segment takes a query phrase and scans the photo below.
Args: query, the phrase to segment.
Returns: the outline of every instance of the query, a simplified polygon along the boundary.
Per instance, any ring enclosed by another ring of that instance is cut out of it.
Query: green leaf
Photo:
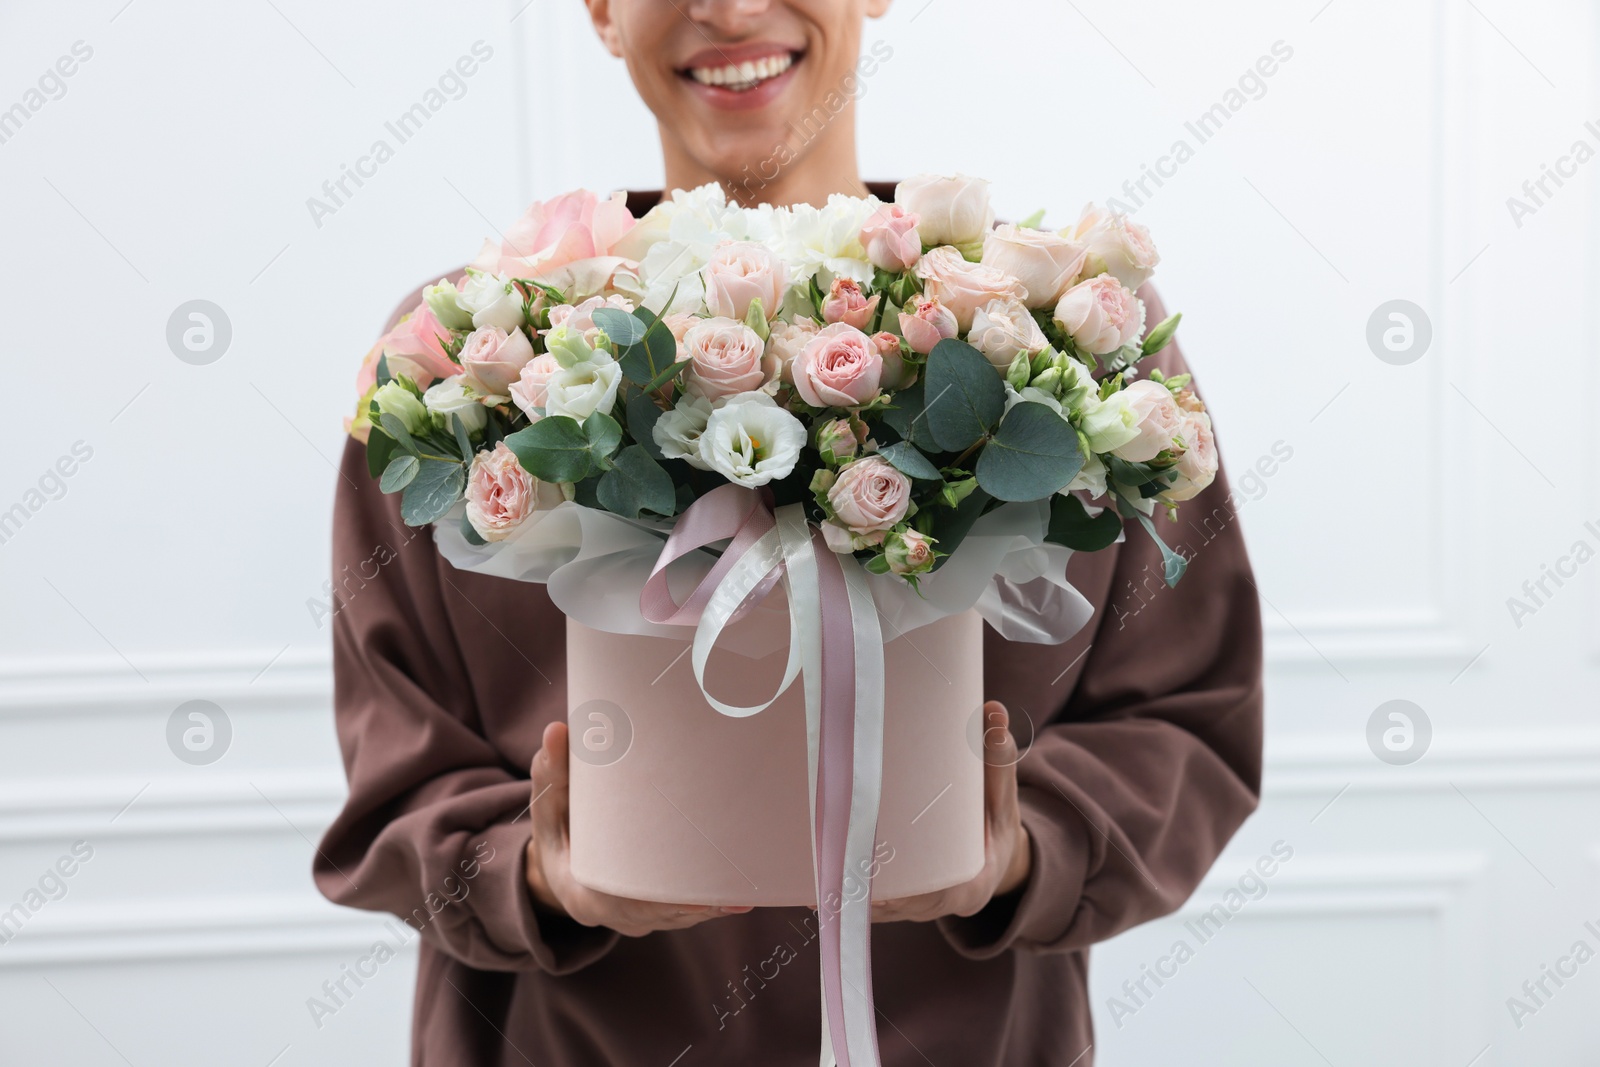
[[[618,356],[624,375],[636,384],[646,386],[670,369],[676,361],[677,341],[663,320],[656,320],[644,333],[642,341],[622,350]]]
[[[394,377],[389,367],[386,354],[381,354],[376,369],[376,384],[379,386],[385,385],[394,380]]]
[[[920,380],[906,389],[895,392],[892,398],[893,406],[885,410],[882,417],[885,424],[892,428],[905,440],[923,449],[936,452],[943,451],[933,436],[925,413],[924,400],[924,381]]]
[[[975,472],[981,487],[995,498],[1010,501],[1030,501],[1046,499],[1070,483],[1085,463],[1076,432],[1069,422],[1044,403],[1023,402],[1014,406],[1001,423],[999,429],[980,454]]]
[[[482,546],[488,543],[485,539],[480,536],[466,515],[462,515],[460,526],[460,531],[464,539],[470,544],[476,546]]]
[[[660,460],[664,458],[653,436],[653,429],[657,421],[664,413],[646,393],[641,392],[635,395],[628,401],[626,409],[627,429],[631,437],[650,454],[653,459]]]
[[[367,463],[370,477],[379,479],[398,447],[394,439],[376,427],[371,427],[367,444]]]
[[[607,307],[598,309],[592,315],[593,323],[602,329],[619,350],[635,345],[644,339],[646,331],[646,325],[633,315],[620,309]]]
[[[642,446],[635,444],[623,449],[617,456],[612,469],[600,478],[596,494],[601,505],[610,511],[628,518],[637,518],[641,512],[648,510],[669,518],[674,512],[676,503],[676,489],[671,477],[648,453]]]
[[[1059,494],[1052,498],[1050,520],[1046,540],[1077,551],[1092,552],[1101,550],[1115,542],[1122,529],[1121,517],[1112,508],[1106,508],[1092,518],[1078,496]]]
[[[934,567],[936,572],[954,553],[993,499],[980,488],[972,491],[955,509],[940,508],[929,509],[933,519],[930,535],[936,539],[940,552],[951,554],[939,558]]]
[[[386,467],[380,479],[380,490],[386,494],[397,492],[406,488],[417,476],[421,468],[421,461],[412,455],[402,454],[393,458]]]
[[[604,469],[609,459],[621,443],[623,433],[620,425],[606,413],[595,411],[583,423],[583,431],[589,442],[589,447],[596,468]]]
[[[1162,350],[1172,339],[1182,318],[1182,313],[1175,313],[1152,329],[1143,342],[1141,347],[1142,353],[1146,356],[1152,355]]]
[[[391,413],[382,413],[379,417],[381,425],[387,435],[393,439],[402,450],[417,456],[419,450],[413,438],[399,417]]]
[[[460,463],[426,459],[420,461],[420,469],[403,492],[401,508],[402,521],[413,526],[426,525],[439,519],[453,507],[463,494],[466,479],[464,467]]]
[[[1046,214],[1046,210],[1041,208],[1018,224],[1019,228],[1026,229],[1038,229],[1042,224]]]
[[[555,483],[575,483],[587,476],[593,467],[593,458],[589,438],[576,420],[566,416],[547,416],[536,423],[506,437],[505,442],[528,472],[540,480]]]
[[[464,421],[459,414],[451,414],[451,421],[457,443],[463,461],[470,462],[475,454],[470,441],[470,436],[465,426]]]
[[[642,387],[642,392],[647,393],[655,392],[686,371],[690,365],[689,360],[675,362],[655,378]]]
[[[911,443],[902,441],[880,449],[877,453],[903,474],[915,479],[933,481],[942,481],[942,477],[937,467]]]
[[[944,339],[934,348],[927,361],[925,378],[926,418],[931,435],[944,452],[959,452],[977,442],[1000,418],[1004,411],[1005,395],[1000,375],[978,350],[962,341]]]

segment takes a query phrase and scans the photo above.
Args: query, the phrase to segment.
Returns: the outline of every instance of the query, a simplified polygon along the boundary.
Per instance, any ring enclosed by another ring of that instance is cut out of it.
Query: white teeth
[[[690,71],[691,77],[700,84],[728,87],[737,91],[745,91],[782,74],[793,66],[794,59],[791,54],[781,54],[735,65],[731,64],[721,67],[705,67],[695,68]]]

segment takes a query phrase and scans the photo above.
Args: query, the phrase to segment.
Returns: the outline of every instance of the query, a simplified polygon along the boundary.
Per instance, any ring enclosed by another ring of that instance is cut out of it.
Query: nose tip
[[[697,22],[704,23],[726,33],[735,34],[749,31],[749,20],[766,13],[771,6],[771,0],[691,0],[691,2],[680,7],[688,17]]]

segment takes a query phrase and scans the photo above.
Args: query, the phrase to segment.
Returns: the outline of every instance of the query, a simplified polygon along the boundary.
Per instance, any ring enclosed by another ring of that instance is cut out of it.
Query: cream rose
[[[1078,222],[1062,234],[1084,247],[1087,257],[1084,269],[1089,276],[1108,273],[1134,292],[1152,276],[1161,259],[1147,229],[1120,214],[1102,211],[1091,203],[1085,209]]]
[[[1083,247],[1056,233],[1003,224],[989,233],[984,242],[982,262],[1018,279],[1028,291],[1027,307],[1042,308],[1053,306],[1078,277],[1083,268],[1087,254]]]
[[[863,538],[880,535],[905,519],[910,506],[911,480],[879,455],[870,455],[844,466],[827,493],[827,500],[834,513],[833,518],[853,534]]]
[[[896,204],[883,206],[869,218],[861,230],[860,241],[867,251],[868,259],[875,267],[891,273],[900,273],[910,269],[922,256],[922,240],[918,229],[919,217]]]
[[[1184,411],[1177,433],[1186,449],[1176,465],[1178,480],[1162,494],[1165,500],[1175,502],[1186,501],[1196,496],[1213,482],[1219,469],[1219,459],[1210,419],[1206,413]]]
[[[1029,309],[1018,301],[994,300],[980,308],[974,316],[968,342],[980,350],[997,369],[1005,371],[1020,353],[1034,354],[1049,347],[1049,343]]]
[[[756,390],[767,380],[763,366],[764,344],[758,334],[740,321],[729,318],[711,318],[700,322],[685,332],[684,347],[690,364],[684,385],[684,392],[713,399]]]
[[[1027,303],[1028,292],[1020,280],[991,265],[968,263],[957,249],[946,246],[933,249],[922,258],[915,269],[915,274],[923,283],[924,295],[937,301],[953,313],[962,332],[969,329],[977,309],[997,299]]]
[[[792,370],[795,388],[805,402],[814,407],[860,407],[877,396],[881,382],[883,359],[875,342],[860,330],[844,322],[824,327],[815,335],[795,359]]]
[[[486,395],[505,395],[512,383],[517,381],[523,368],[535,355],[532,344],[520,328],[509,332],[497,326],[484,326],[468,335],[459,354],[459,360],[468,381],[479,393]]]
[[[540,483],[524,469],[511,449],[502,440],[491,450],[476,453],[470,466],[465,493],[467,519],[476,533],[487,542],[497,542],[507,539],[539,507]]]
[[[708,469],[718,472],[732,482],[749,487],[758,487],[787,476],[793,471],[806,440],[806,429],[799,419],[781,407],[766,393],[754,392],[730,397],[711,412],[698,441],[701,460]]]
[[[918,217],[917,228],[923,245],[929,247],[945,245],[975,245],[982,241],[994,221],[994,211],[990,199],[987,181],[960,175],[953,176],[921,175],[902,181],[896,190],[895,203]]]
[[[1168,388],[1163,384],[1149,380],[1138,380],[1107,400],[1115,400],[1127,411],[1137,432],[1133,438],[1113,450],[1115,455],[1130,462],[1147,462],[1154,459],[1162,452],[1173,448],[1182,426],[1182,412]]]
[[[765,317],[770,320],[780,311],[789,286],[789,272],[786,263],[766,246],[750,242],[729,242],[715,250],[703,271],[706,305],[712,316],[744,321],[753,301],[761,300]]]
[[[1075,286],[1063,295],[1054,312],[1054,319],[1080,349],[1095,355],[1105,355],[1141,338],[1145,322],[1144,304],[1112,275],[1099,275]]]
[[[471,316],[473,327],[495,326],[508,332],[520,329],[524,324],[521,294],[508,278],[496,274],[477,272],[469,275],[456,300],[460,308]]]
[[[772,324],[766,344],[764,368],[768,381],[780,381],[785,384],[793,384],[792,366],[793,361],[819,330],[818,323],[808,318],[800,318],[790,323],[776,322]]]

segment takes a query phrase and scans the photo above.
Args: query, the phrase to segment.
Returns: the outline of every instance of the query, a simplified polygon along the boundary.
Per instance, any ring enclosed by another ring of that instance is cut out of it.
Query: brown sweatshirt
[[[339,904],[399,914],[422,933],[413,1025],[413,1064],[434,1067],[531,1064],[537,1067],[815,1067],[820,1026],[815,916],[807,909],[759,909],[680,931],[627,939],[535,908],[525,882],[530,763],[546,723],[566,717],[564,620],[541,586],[457,571],[439,556],[428,530],[409,528],[366,470],[363,446],[348,443],[340,472],[333,533],[335,710],[351,795],[320,846],[313,873],[322,892]],[[1258,597],[1224,473],[1159,531],[1193,561],[1176,590],[1162,585],[1159,551],[1135,525],[1121,545],[1072,558],[1068,577],[1097,610],[1083,631],[1061,647],[1009,643],[985,629],[985,694],[1006,704],[1023,746],[1029,719],[1040,725],[1018,769],[1023,819],[1032,838],[1032,874],[1023,889],[968,919],[875,925],[871,950],[884,1067],[1091,1067],[1094,1059],[1086,977],[1089,945],[1178,908],[1258,801],[1262,733],[1262,657]],[[1175,344],[1147,363],[1173,375],[1187,369]],[[1166,315],[1147,287],[1150,324]],[[639,215],[655,196],[635,193],[630,204]]]

